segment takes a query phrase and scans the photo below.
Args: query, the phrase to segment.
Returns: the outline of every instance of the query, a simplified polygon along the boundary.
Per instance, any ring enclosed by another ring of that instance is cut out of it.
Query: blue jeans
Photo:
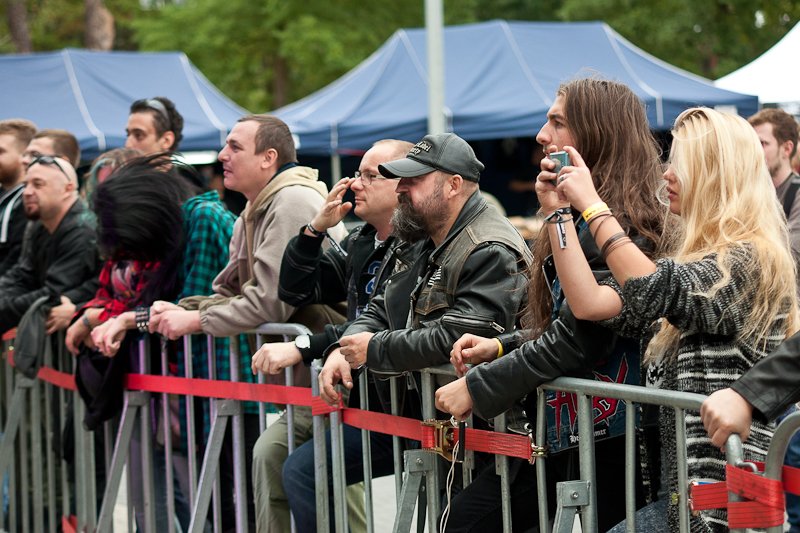
[[[800,533],[800,496],[785,492],[786,502],[786,510],[790,527],[790,533]],[[784,460],[784,464],[791,467],[800,468],[800,430],[792,436],[787,448]],[[793,408],[776,420],[776,423],[780,423],[784,418],[797,410]]]
[[[294,517],[298,533],[316,533],[316,505],[314,455],[314,442],[312,438],[290,454],[284,464],[282,475],[284,489]],[[347,486],[363,481],[362,441],[361,430],[343,424],[346,477]],[[370,434],[373,477],[381,477],[394,473],[392,436],[373,432]],[[326,433],[326,446],[328,473],[330,525],[334,524],[334,512],[332,478],[331,439],[330,429]]]

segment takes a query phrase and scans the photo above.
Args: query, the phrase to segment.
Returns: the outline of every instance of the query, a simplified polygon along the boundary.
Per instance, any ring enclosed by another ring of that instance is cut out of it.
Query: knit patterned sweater
[[[733,247],[724,260],[732,276],[711,298],[702,295],[724,276],[717,263],[716,253],[695,262],[679,263],[669,259],[658,260],[655,273],[642,277],[629,279],[621,290],[613,279],[607,283],[616,288],[624,301],[621,314],[603,323],[625,336],[643,336],[654,320],[664,317],[681,332],[677,355],[667,356],[648,369],[648,386],[707,395],[729,386],[754,364],[768,354],[784,340],[786,313],[778,313],[766,339],[762,336],[740,337],[756,291],[752,270],[755,259],[747,248]],[[726,457],[711,443],[697,411],[686,411],[688,479],[702,481],[724,481]],[[670,407],[662,407],[660,413],[661,442],[665,449],[669,494],[678,494],[675,423],[675,410]],[[746,461],[763,461],[774,429],[774,424],[766,424],[753,420],[751,434],[744,444],[744,455]],[[727,510],[708,510],[690,518],[691,532],[727,532]],[[669,531],[678,532],[678,506],[668,505]]]

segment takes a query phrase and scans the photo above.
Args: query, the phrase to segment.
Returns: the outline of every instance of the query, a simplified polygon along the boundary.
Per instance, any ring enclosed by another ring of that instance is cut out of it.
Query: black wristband
[[[319,238],[323,238],[328,235],[326,231],[320,232],[314,229],[310,223],[306,225],[306,229],[314,236]]]
[[[143,333],[147,332],[149,329],[149,322],[150,308],[148,307],[141,306],[136,308],[135,309],[135,320],[136,326],[139,331]]]

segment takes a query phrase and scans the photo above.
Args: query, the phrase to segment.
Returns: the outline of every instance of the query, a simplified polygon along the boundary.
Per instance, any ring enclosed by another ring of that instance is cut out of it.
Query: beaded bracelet
[[[149,324],[150,308],[148,307],[140,306],[135,309],[135,323],[138,330],[143,333],[149,331]]]

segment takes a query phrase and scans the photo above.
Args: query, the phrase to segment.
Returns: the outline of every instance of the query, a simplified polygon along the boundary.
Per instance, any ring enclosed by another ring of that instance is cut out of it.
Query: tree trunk
[[[33,47],[27,23],[27,13],[25,0],[5,0],[6,8],[7,22],[10,30],[11,38],[14,43],[18,53],[33,53]]]
[[[288,66],[284,58],[276,54],[273,58],[273,109],[279,108],[287,104],[289,88],[289,79]]]
[[[103,0],[84,0],[85,10],[85,34],[84,45],[87,49],[106,50],[112,50],[115,36],[114,17],[104,5]]]

